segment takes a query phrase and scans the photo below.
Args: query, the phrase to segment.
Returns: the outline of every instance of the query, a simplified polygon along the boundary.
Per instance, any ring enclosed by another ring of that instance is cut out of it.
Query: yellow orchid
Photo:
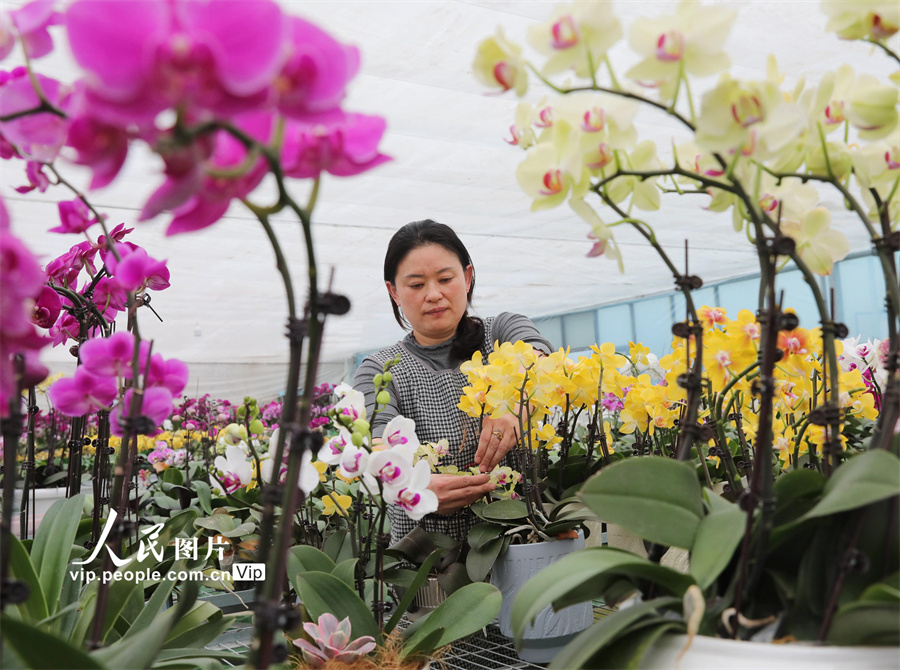
[[[321,499],[324,507],[322,514],[328,516],[335,514],[345,515],[353,503],[352,497],[348,495],[338,494],[333,493],[330,495],[326,495]]]
[[[580,146],[580,131],[574,128],[567,121],[561,120],[553,123],[549,133],[542,136],[539,142],[527,150],[525,159],[516,169],[516,178],[520,187],[532,200],[531,210],[536,211],[555,207],[563,203],[570,194],[577,198],[583,197],[590,185],[590,173],[583,164]]]
[[[525,61],[521,57],[521,47],[507,40],[503,33],[502,28],[498,27],[494,36],[484,40],[479,44],[472,67],[475,78],[483,85],[489,88],[499,88],[501,92],[513,89],[519,97],[523,96],[527,90],[528,80]]]

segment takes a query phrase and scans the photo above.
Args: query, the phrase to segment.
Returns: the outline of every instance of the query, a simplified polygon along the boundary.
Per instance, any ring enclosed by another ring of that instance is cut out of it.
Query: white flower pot
[[[512,638],[511,614],[513,602],[520,588],[534,575],[542,569],[572,552],[585,547],[584,535],[579,531],[579,538],[520,545],[510,545],[504,555],[497,560],[492,569],[491,581],[501,592],[503,598],[499,615],[499,625],[501,634]],[[593,623],[593,603],[587,602],[570,606],[556,613],[549,606],[539,613],[534,623],[526,629],[518,654],[521,659],[533,663],[549,663],[573,637]]]
[[[34,505],[33,510],[35,526],[35,530],[39,527],[42,519],[53,503],[66,497],[66,487],[57,488],[40,488],[34,489]],[[13,499],[13,516],[11,522],[11,531],[16,537],[20,537],[19,531],[20,527],[20,517],[23,489],[16,488]],[[27,537],[33,537],[31,522],[32,514],[32,492],[30,491],[28,497],[29,505],[27,527],[28,533]]]
[[[687,635],[667,635],[662,638],[647,651],[638,666],[642,670],[756,670],[764,669],[777,670],[896,670],[900,665],[900,647],[846,647],[817,645],[800,643],[778,644],[748,642],[701,636],[696,636],[682,657],[678,658],[688,643]]]

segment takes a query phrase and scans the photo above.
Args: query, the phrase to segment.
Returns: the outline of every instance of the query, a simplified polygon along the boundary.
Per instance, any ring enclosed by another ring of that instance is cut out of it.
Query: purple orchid
[[[168,389],[161,387],[144,388],[139,415],[147,417],[154,426],[159,426],[171,413],[173,405],[173,398],[171,393]],[[110,415],[111,432],[119,437],[123,435],[127,417],[131,416],[131,408],[134,397],[134,389],[129,389],[124,395],[123,399],[112,411]]]
[[[91,189],[101,188],[109,184],[117,176],[125,161],[128,149],[128,132],[122,128],[103,122],[89,116],[78,116],[71,121],[68,131],[66,145],[75,150],[76,155],[72,162],[92,168],[93,175],[90,185]]]
[[[55,347],[61,344],[65,344],[69,339],[74,339],[78,338],[81,328],[79,323],[75,317],[68,313],[64,313],[49,330],[48,334],[53,345]]]
[[[162,290],[170,286],[169,280],[170,274],[165,261],[158,261],[148,255],[146,251],[133,245],[120,244],[116,245],[120,256],[119,261],[111,254],[105,255],[105,263],[108,271],[114,277],[121,288],[126,291],[138,291],[148,288],[155,290]]]
[[[25,155],[39,161],[53,161],[66,140],[69,120],[47,112],[26,116],[0,123],[0,130],[6,139]],[[0,116],[6,116],[38,107],[41,103],[25,68],[19,67],[8,73],[0,72]],[[69,100],[69,89],[53,79],[40,75],[35,75],[35,79],[48,100],[56,106],[65,109]]]
[[[302,651],[304,658],[309,665],[315,668],[322,667],[331,659],[341,663],[351,664],[358,659],[376,649],[376,644],[373,636],[363,636],[353,640],[351,636],[351,627],[349,616],[340,621],[331,613],[324,613],[318,619],[317,623],[308,622],[303,624],[304,630],[313,642],[301,639],[294,640],[294,644]]]
[[[32,322],[39,327],[48,329],[54,325],[59,317],[61,310],[61,301],[59,296],[55,290],[48,286],[43,286],[33,308],[32,315]]]
[[[62,201],[58,203],[58,208],[61,224],[55,228],[50,228],[48,232],[65,233],[74,233],[79,234],[84,232],[99,221],[95,218],[91,218],[91,212],[85,203],[81,199],[77,199],[70,201]]]
[[[48,396],[56,409],[63,414],[69,416],[79,416],[108,407],[116,397],[118,389],[114,378],[92,374],[87,368],[81,366],[76,369],[74,377],[58,379],[48,390]]]
[[[298,178],[316,178],[324,170],[335,176],[353,176],[369,170],[390,160],[389,156],[379,153],[378,146],[386,128],[386,123],[383,117],[337,112],[329,114],[319,121],[289,121],[286,125],[282,157],[285,175]]]
[[[187,109],[198,108],[229,115],[240,109],[251,109],[269,101],[271,86],[283,65],[289,25],[276,3],[270,0],[161,0],[138,2],[127,0],[78,0],[65,13],[70,45],[76,60],[89,74],[88,96],[91,105],[124,122],[149,122],[162,110],[173,107]]]
[[[149,370],[147,376],[147,387],[162,387],[168,389],[173,396],[179,396],[186,386],[188,380],[189,372],[187,364],[180,360],[172,359],[165,360],[160,354],[156,354],[151,357]]]
[[[53,52],[53,41],[48,30],[49,26],[61,23],[61,15],[54,10],[55,0],[34,0],[20,9],[10,12],[11,19],[15,26],[26,52],[31,59],[39,58]]]
[[[87,240],[73,246],[67,252],[48,263],[46,267],[46,279],[66,288],[73,288],[82,269],[87,266],[92,275],[97,272],[93,262],[97,251]]]
[[[329,111],[338,108],[345,95],[346,83],[358,73],[360,62],[359,50],[355,47],[342,44],[318,27],[300,18],[290,17],[291,35],[289,51],[290,55],[278,79],[277,87],[280,93],[278,109],[288,116],[297,117]]]
[[[114,318],[117,313],[125,311],[127,300],[127,294],[118,284],[115,280],[107,277],[103,277],[96,284],[91,298],[105,319],[110,320]]]
[[[46,191],[50,184],[48,177],[43,172],[43,164],[36,161],[28,161],[26,164],[26,176],[29,182],[29,186],[24,186],[16,187],[15,190],[20,193],[25,194],[37,189],[42,193]]]
[[[128,332],[117,332],[107,338],[94,338],[83,343],[79,349],[79,357],[83,367],[94,375],[132,379],[132,365],[134,353],[134,335]],[[147,353],[149,349],[149,342],[141,341],[139,363],[139,370],[143,372],[147,364]]]

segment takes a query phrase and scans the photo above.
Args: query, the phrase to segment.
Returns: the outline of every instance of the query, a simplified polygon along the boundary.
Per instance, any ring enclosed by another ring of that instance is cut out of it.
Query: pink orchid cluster
[[[8,416],[10,399],[17,397],[19,389],[40,383],[50,372],[38,360],[38,351],[50,342],[36,330],[32,317],[33,307],[42,294],[44,275],[35,257],[23,243],[11,233],[7,210],[0,199],[0,293],[0,394],[0,417]],[[15,359],[16,353],[23,357],[24,378],[18,380]]]
[[[94,306],[105,321],[111,321],[128,307],[129,293],[139,294],[149,289],[159,291],[169,287],[170,273],[165,262],[154,259],[141,247],[122,238],[134,230],[119,224],[109,234],[109,240],[102,234],[94,241],[89,239],[74,245],[65,253],[49,262],[46,267],[46,280],[49,284],[43,288],[34,309],[34,323],[40,327],[49,329],[49,335],[55,346],[80,337],[82,325],[76,315],[78,308],[69,297],[56,291],[53,285],[78,294],[80,303]],[[119,258],[112,254],[108,247],[114,244]],[[102,272],[98,273],[96,258],[99,254]],[[89,333],[100,324],[95,320],[88,329]]]
[[[209,394],[205,394],[199,398],[185,398],[179,406],[172,413],[171,420],[174,426],[184,430],[217,433],[219,429],[235,422],[235,406],[229,401],[225,399],[213,399]]]
[[[187,383],[188,369],[186,364],[176,359],[164,359],[161,354],[150,355],[150,343],[144,340],[137,346],[138,376],[134,375],[135,339],[132,333],[120,332],[106,338],[95,338],[82,344],[78,351],[81,364],[72,377],[60,379],[49,388],[48,395],[54,406],[64,415],[78,416],[101,410],[111,410],[110,421],[113,434],[121,436],[132,415],[132,403],[139,402],[136,415],[145,419],[142,432],[151,432],[169,416],[173,408],[173,398],[180,395]],[[125,380],[131,380],[134,384],[122,393]]]
[[[53,51],[50,27],[62,23],[72,52],[85,77],[69,84],[35,73],[33,79],[23,67],[0,75],[0,118],[0,157],[25,159],[29,185],[22,190],[45,190],[50,182],[40,169],[60,154],[93,170],[92,189],[108,185],[119,174],[132,141],[145,141],[164,161],[164,180],[141,209],[141,221],[167,211],[175,213],[167,232],[172,234],[205,228],[224,216],[231,200],[247,196],[271,169],[267,157],[249,151],[247,138],[270,147],[285,177],[314,178],[324,171],[339,176],[353,176],[390,160],[377,149],[386,125],[382,118],[341,110],[347,84],[360,69],[357,48],[344,45],[310,22],[284,15],[274,0],[76,0],[60,15],[51,0],[37,0],[0,18],[0,60],[11,52],[16,37],[32,61]],[[63,230],[73,232],[94,222],[76,202],[60,208]]]

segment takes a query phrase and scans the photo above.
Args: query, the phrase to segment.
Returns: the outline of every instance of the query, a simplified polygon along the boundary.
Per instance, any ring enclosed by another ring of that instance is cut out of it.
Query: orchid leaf
[[[715,511],[701,519],[691,552],[689,572],[696,580],[701,589],[705,589],[714,582],[729,563],[742,539],[746,528],[746,513],[736,505],[730,503],[727,508]]]
[[[608,615],[597,621],[587,629],[578,634],[553,660],[551,668],[571,668],[594,667],[590,662],[594,656],[625,633],[631,626],[642,619],[655,613],[657,609],[680,604],[680,599],[670,597],[651,600]]]
[[[487,544],[501,535],[502,529],[491,523],[478,523],[469,530],[467,540],[471,549],[479,549]]]
[[[389,635],[409,608],[413,601],[417,593],[426,580],[432,567],[439,557],[441,553],[441,549],[435,549],[425,560],[419,568],[392,616],[388,622],[384,625],[384,634]]]
[[[827,639],[829,643],[838,645],[895,646],[900,645],[900,620],[897,603],[871,602],[852,602],[839,608],[832,623]]]
[[[105,667],[80,649],[69,642],[45,631],[38,627],[3,614],[0,618],[4,635],[4,646],[8,644],[13,651],[24,663],[27,668],[52,668],[75,667],[87,669],[97,669]]]
[[[408,640],[401,655],[402,659],[414,653],[427,653],[486,627],[499,613],[502,597],[498,589],[490,584],[480,582],[468,585],[448,596],[425,620],[421,626]],[[441,630],[441,635],[432,641],[432,637],[437,630]],[[428,649],[423,643],[429,642]]]
[[[294,580],[300,598],[313,621],[326,613],[331,613],[339,620],[349,616],[354,638],[370,635],[380,643],[382,636],[371,612],[355,591],[334,575],[316,571],[299,573]]]
[[[702,492],[695,471],[687,464],[661,457],[627,459],[611,465],[587,481],[579,496],[604,522],[617,524],[645,539],[665,545],[691,549],[703,513]]]
[[[32,564],[39,575],[48,615],[55,612],[59,604],[67,565],[70,560],[73,546],[85,499],[84,494],[79,494],[70,498],[56,501],[43,519],[32,548]],[[48,522],[47,517],[55,508],[56,512]]]
[[[900,458],[886,450],[871,450],[852,457],[836,469],[826,484],[822,498],[816,506],[806,514],[805,518],[816,518],[862,507],[886,498],[896,496],[898,492],[897,484],[900,479]]]
[[[358,561],[357,557],[356,558],[348,559],[335,566],[331,574],[337,577],[352,588],[354,588],[355,582],[355,572]]]
[[[626,576],[650,580],[675,596],[681,597],[688,586],[695,582],[691,577],[657,564],[628,552],[606,547],[596,547],[577,551],[547,566],[522,586],[514,602],[511,621],[514,634],[519,639],[528,625],[545,607],[565,598],[567,604],[590,600],[601,594],[593,592],[601,581],[595,579],[604,576]]]
[[[20,618],[36,622],[47,618],[49,614],[40,581],[25,547],[15,535],[9,534],[10,546],[10,565],[12,576],[26,584],[29,590],[29,596],[25,601],[16,605]]]
[[[523,519],[527,517],[527,507],[524,501],[520,500],[499,500],[485,506],[481,511],[480,517],[489,521],[494,521],[505,522]]]
[[[466,560],[466,567],[468,575],[473,582],[479,582],[485,579],[503,549],[504,541],[503,537],[496,537],[478,548],[472,547],[468,553]]]

